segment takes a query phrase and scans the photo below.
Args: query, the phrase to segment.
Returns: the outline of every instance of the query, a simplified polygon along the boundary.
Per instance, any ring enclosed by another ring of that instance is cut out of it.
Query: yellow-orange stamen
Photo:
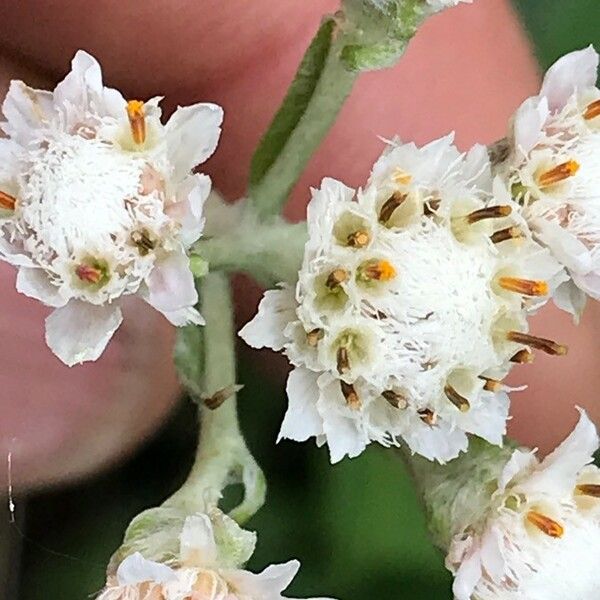
[[[511,362],[519,364],[531,364],[534,359],[533,353],[526,349],[522,349],[513,355],[510,359]]]
[[[406,398],[401,394],[392,390],[386,390],[382,392],[383,398],[392,406],[399,409],[404,409],[408,407],[408,402]]]
[[[541,350],[549,355],[558,356],[563,356],[567,354],[568,350],[567,346],[558,344],[551,340],[534,336],[516,331],[509,331],[507,334],[507,339],[513,342],[525,345]]]
[[[335,270],[331,272],[327,279],[325,284],[328,288],[332,290],[336,288],[349,279],[349,273],[345,270],[340,268]]]
[[[370,236],[367,231],[359,230],[348,235],[347,242],[348,246],[356,248],[361,248],[367,246],[370,241]]]
[[[146,130],[145,107],[143,101],[136,100],[132,100],[127,103],[126,109],[130,124],[133,139],[136,144],[144,144],[146,137]]]
[[[360,279],[367,281],[389,281],[396,276],[396,271],[393,265],[389,261],[381,259],[381,260],[373,259],[375,260],[370,260],[360,265],[358,271]]]
[[[393,173],[392,178],[395,183],[401,185],[405,185],[409,184],[412,180],[412,175],[400,168],[396,168]]]
[[[538,176],[538,182],[541,187],[547,187],[563,181],[575,175],[580,167],[579,163],[573,160],[569,160],[569,161],[562,163]]]
[[[347,404],[350,408],[354,410],[358,410],[361,406],[361,402],[359,397],[353,385],[347,383],[343,381],[340,381],[341,390]]]
[[[437,422],[437,417],[436,413],[429,409],[422,409],[417,411],[422,421],[431,426],[434,426]]]
[[[390,219],[395,211],[402,203],[406,201],[408,195],[397,192],[395,192],[383,205],[380,211],[379,218],[379,222],[383,224],[387,223]]]
[[[524,237],[523,231],[518,227],[513,226],[508,228],[498,231],[491,235],[491,241],[495,244],[503,242],[512,239],[516,239]]]
[[[498,283],[500,287],[506,290],[528,296],[544,296],[549,294],[549,288],[547,282],[539,280],[529,280],[506,276],[498,278]]]
[[[467,398],[464,397],[460,394],[450,385],[446,384],[444,388],[444,392],[447,398],[451,401],[454,406],[462,412],[467,412],[470,408],[470,404]]]
[[[507,205],[501,205],[497,206],[493,206],[477,210],[471,213],[467,217],[468,224],[473,224],[486,219],[502,218],[510,215],[512,211],[511,207]]]
[[[319,341],[323,338],[324,334],[323,329],[317,328],[312,330],[306,334],[306,338],[308,346],[312,347],[316,347]]]
[[[585,120],[591,120],[599,116],[600,116],[600,99],[593,102],[587,106],[583,116]]]
[[[478,377],[485,382],[483,388],[484,390],[496,393],[502,390],[503,386],[501,381],[483,376]]]
[[[588,496],[595,498],[600,499],[600,484],[580,484],[576,486],[576,491],[579,495],[583,495]]]
[[[103,276],[102,270],[86,264],[81,264],[76,267],[75,272],[78,278],[82,281],[88,283],[97,284]]]
[[[527,520],[545,534],[553,538],[561,538],[564,534],[564,527],[552,519],[533,510],[527,513]]]
[[[16,198],[10,195],[5,192],[0,191],[0,207],[9,210],[14,210],[16,203]]]

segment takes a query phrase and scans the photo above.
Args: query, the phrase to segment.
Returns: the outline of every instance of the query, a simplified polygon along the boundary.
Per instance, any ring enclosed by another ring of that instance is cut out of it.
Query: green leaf
[[[268,130],[257,147],[251,162],[250,181],[251,188],[259,183],[273,164],[302,117],[308,106],[324,66],[331,47],[335,25],[335,21],[331,18],[326,18],[321,25],[319,30],[306,52],[296,74],[295,78],[288,91]]]
[[[177,329],[177,335],[174,350],[174,361],[180,379],[182,383],[192,396],[199,398],[203,392],[202,386],[203,376],[204,355],[203,332],[201,327],[193,325],[189,325]]]

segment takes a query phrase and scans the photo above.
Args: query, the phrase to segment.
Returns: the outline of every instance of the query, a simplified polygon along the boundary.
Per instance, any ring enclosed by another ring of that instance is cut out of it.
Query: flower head
[[[121,299],[136,293],[178,326],[189,322],[202,323],[196,308],[197,296],[185,249],[199,237],[203,226],[202,207],[210,189],[210,179],[204,175],[192,175],[191,169],[211,156],[219,139],[222,110],[213,104],[200,104],[178,109],[164,126],[160,120],[159,97],[146,102],[125,100],[118,91],[103,86],[100,65],[88,54],[80,50],[73,59],[71,73],[51,92],[32,89],[19,81],[12,82],[2,108],[6,121],[1,125],[8,138],[0,140],[0,258],[18,267],[17,290],[56,309],[46,322],[46,341],[59,358],[69,365],[98,358],[122,320]]]
[[[507,157],[497,168],[508,182],[513,197],[523,208],[523,213],[537,239],[548,247],[569,272],[570,280],[563,285],[557,296],[557,303],[578,316],[582,311],[586,295],[600,299],[600,148],[600,90],[595,87],[599,55],[590,47],[567,55],[554,64],[546,74],[540,94],[525,101],[514,116]]]
[[[600,469],[590,464],[599,442],[595,427],[582,411],[579,423],[571,435],[551,454],[540,462],[531,451],[516,450],[504,464],[497,479],[487,482],[487,487],[495,490],[480,518],[469,523],[454,523],[455,531],[446,562],[455,575],[454,593],[457,600],[552,600],[567,597],[577,600],[588,600],[596,596],[600,580],[597,564],[600,546]]]
[[[267,292],[254,319],[239,333],[251,346],[284,350],[295,368],[288,380],[289,407],[279,436],[301,441],[313,437],[328,444],[333,462],[360,454],[371,440],[388,446],[404,439],[413,451],[440,461],[450,460],[467,447],[467,433],[474,433],[500,445],[508,412],[508,397],[501,381],[514,362],[525,362],[532,346],[560,355],[566,348],[527,334],[527,312],[546,299],[563,277],[560,266],[528,236],[526,225],[512,215],[512,202],[497,204],[493,186],[486,152],[478,147],[462,156],[447,137],[420,148],[393,142],[374,166],[367,187],[357,192],[330,178],[314,194],[308,209],[309,237],[297,285]]]
[[[220,529],[227,528],[231,537],[231,530],[237,530],[237,538],[251,536],[251,544],[244,538],[241,543],[248,548],[243,560],[250,558],[254,548],[254,535],[240,529],[234,522],[219,511],[215,510],[209,514],[197,514],[186,518],[180,537],[179,554],[168,564],[147,560],[139,552],[126,557],[118,567],[116,574],[110,577],[106,587],[97,600],[281,600],[283,591],[287,588],[299,569],[299,561],[292,560],[285,564],[273,565],[258,574],[241,569],[238,564],[232,562],[228,559],[230,550],[219,536]]]

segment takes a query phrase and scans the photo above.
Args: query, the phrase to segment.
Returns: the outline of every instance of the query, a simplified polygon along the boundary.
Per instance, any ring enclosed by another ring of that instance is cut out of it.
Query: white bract
[[[582,411],[579,423],[573,432],[555,451],[540,462],[533,452],[516,450],[506,464],[499,478],[488,509],[481,521],[472,523],[464,530],[456,532],[447,557],[447,566],[455,574],[454,593],[457,600],[560,600],[567,598],[574,600],[591,600],[597,597],[600,581],[598,562],[600,551],[600,469],[590,464],[599,442],[595,427]]]
[[[192,175],[192,169],[212,155],[218,141],[223,110],[214,104],[200,104],[178,109],[164,126],[160,120],[159,98],[127,102],[117,90],[104,87],[99,64],[88,54],[80,50],[73,59],[71,72],[52,92],[36,90],[13,80],[2,108],[6,121],[1,125],[8,138],[0,140],[0,258],[18,267],[17,290],[56,309],[46,321],[46,339],[51,349],[68,365],[97,359],[122,320],[120,304],[123,296],[138,294],[176,325],[203,322],[195,307],[197,296],[185,249],[200,236],[203,225],[202,206],[210,190],[210,179],[205,175]]]
[[[579,316],[583,309],[586,294],[596,299],[600,298],[600,90],[595,86],[599,55],[590,47],[564,56],[547,71],[540,94],[525,101],[515,115],[509,140],[509,157],[499,165],[498,170],[507,180],[514,199],[523,206],[523,213],[537,239],[548,247],[569,272],[570,280],[563,285],[557,296],[557,304]]]
[[[295,368],[287,383],[289,406],[279,437],[303,441],[315,436],[318,444],[328,443],[332,462],[359,455],[372,440],[388,446],[405,439],[412,451],[442,462],[456,457],[468,444],[467,432],[501,445],[508,412],[508,395],[501,381],[514,362],[526,362],[532,357],[527,348],[536,347],[558,355],[567,350],[553,342],[527,335],[527,312],[540,304],[565,277],[558,263],[529,237],[525,224],[512,211],[512,202],[498,181],[493,184],[486,151],[478,146],[466,155],[460,154],[449,136],[421,148],[393,142],[375,165],[367,187],[357,193],[336,180],[325,179],[308,206],[308,240],[297,286],[267,291],[256,316],[239,334],[252,346],[284,351]]]
[[[180,538],[179,556],[168,565],[145,559],[139,552],[126,558],[119,566],[115,576],[110,578],[106,587],[97,600],[283,600],[282,593],[289,585],[299,569],[299,562],[295,560],[282,564],[270,566],[258,574],[234,567],[222,558],[225,554],[217,534],[217,525],[240,530],[237,535],[253,535],[245,532],[219,511],[213,511],[212,515],[198,514],[186,518]],[[248,556],[252,555],[253,543]]]

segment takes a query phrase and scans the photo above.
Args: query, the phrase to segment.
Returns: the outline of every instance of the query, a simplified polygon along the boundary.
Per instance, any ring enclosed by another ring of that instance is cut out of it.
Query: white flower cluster
[[[579,423],[571,435],[555,451],[540,462],[533,452],[517,450],[506,463],[498,480],[494,482],[496,489],[482,519],[469,525],[456,533],[447,558],[447,565],[455,574],[454,593],[457,600],[560,600],[567,598],[574,600],[589,600],[597,597],[600,581],[598,558],[600,554],[600,469],[590,464],[599,442],[595,427],[583,412]]]
[[[437,12],[444,10],[444,9],[456,6],[462,3],[472,3],[474,0],[425,0],[427,5],[434,11]]]
[[[299,569],[299,562],[295,560],[283,564],[270,566],[258,575],[240,568],[230,559],[228,546],[219,539],[218,532],[219,528],[235,529],[238,547],[249,546],[246,560],[254,551],[255,535],[240,529],[233,521],[216,509],[209,514],[197,514],[187,517],[181,533],[179,554],[169,565],[145,559],[139,552],[128,556],[119,566],[115,576],[110,577],[106,587],[96,600],[283,600],[282,593],[289,585]]]
[[[0,258],[18,267],[17,290],[56,309],[46,321],[46,337],[49,347],[68,365],[97,358],[122,320],[120,301],[125,295],[138,294],[176,325],[203,322],[195,307],[197,296],[185,249],[201,235],[203,225],[202,206],[210,190],[210,179],[204,175],[192,175],[192,167],[206,160],[215,149],[220,133],[222,110],[213,104],[200,104],[178,109],[165,126],[160,121],[159,99],[127,102],[117,90],[104,87],[99,64],[91,56],[80,50],[72,61],[72,70],[53,92],[35,90],[18,81],[13,81],[2,108],[6,121],[1,126],[8,138],[0,140]]]
[[[525,101],[514,116],[508,147],[509,155],[497,166],[498,171],[508,182],[514,199],[523,206],[523,213],[537,239],[548,247],[569,272],[571,280],[562,286],[557,295],[557,303],[579,315],[583,309],[586,294],[596,299],[600,298],[600,90],[595,86],[599,59],[595,50],[591,47],[566,55],[555,63],[546,74],[540,94]]]
[[[567,276],[549,253],[533,241],[501,181],[493,182],[486,150],[476,146],[466,156],[458,152],[450,136],[420,147],[392,142],[374,166],[366,189],[355,191],[334,180],[326,179],[314,194],[308,208],[308,240],[297,286],[267,291],[254,319],[239,333],[250,346],[283,350],[295,368],[287,381],[289,405],[279,436],[302,441],[314,436],[319,444],[328,443],[332,462],[359,455],[372,440],[388,446],[404,439],[412,451],[443,463],[467,448],[469,432],[496,444],[501,444],[510,403],[502,381],[513,363],[531,361],[531,347],[562,355],[567,348],[527,334],[527,314],[543,302]]]

